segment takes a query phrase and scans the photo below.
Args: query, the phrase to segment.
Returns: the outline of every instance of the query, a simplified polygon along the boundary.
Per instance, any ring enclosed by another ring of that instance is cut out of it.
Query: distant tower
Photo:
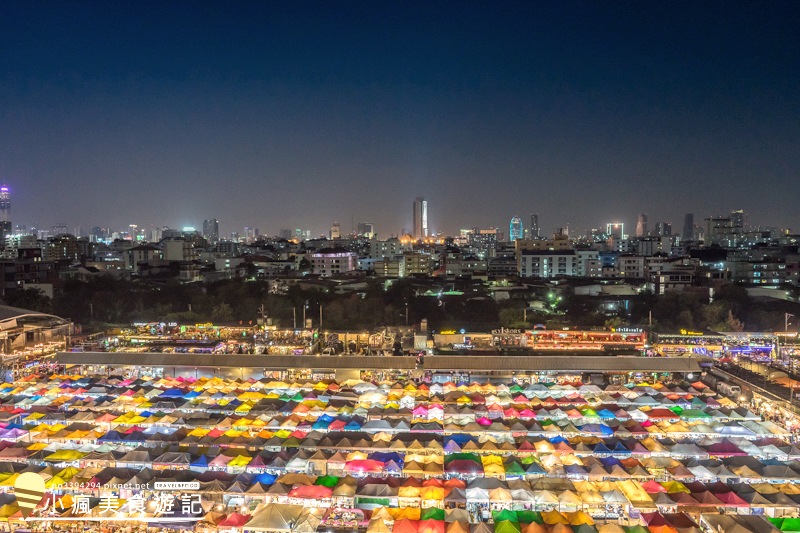
[[[337,239],[341,237],[341,230],[340,225],[338,222],[334,222],[334,223],[330,230],[330,239]]]
[[[531,214],[531,224],[530,235],[531,239],[539,239],[541,236],[538,219],[538,214]]]
[[[685,215],[683,227],[682,232],[682,241],[690,241],[694,240],[694,222],[692,212]]]
[[[417,197],[414,202],[413,207],[413,235],[415,239],[420,240],[426,238],[428,235],[427,204],[423,197]]]
[[[511,243],[518,239],[522,239],[523,231],[521,219],[518,215],[511,218],[509,234],[510,239]]]
[[[370,222],[362,222],[358,223],[357,230],[357,235],[363,237],[372,238],[374,234],[374,224]]]
[[[636,228],[636,237],[643,237],[648,234],[647,221],[647,214],[640,214],[638,220]]]
[[[4,184],[0,189],[0,247],[5,246],[5,238],[12,234],[12,228],[10,214],[11,203],[10,200],[10,193],[8,187]]]
[[[11,204],[10,199],[10,193],[8,187],[4,184],[0,190],[0,221],[5,222],[11,222],[10,213]]]
[[[219,221],[216,219],[206,219],[203,223],[203,237],[207,239],[211,243],[217,243],[219,240]]]
[[[731,221],[731,227],[736,228],[744,229],[747,223],[747,219],[746,215],[743,210],[737,210],[731,211],[730,217]]]

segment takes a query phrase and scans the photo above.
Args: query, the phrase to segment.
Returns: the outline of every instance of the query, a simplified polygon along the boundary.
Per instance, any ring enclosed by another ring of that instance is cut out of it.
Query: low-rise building
[[[520,267],[520,276],[525,277],[531,277],[550,278],[560,276],[574,276],[578,275],[578,264],[575,250],[522,250],[519,255]]]
[[[347,251],[343,248],[325,248],[307,256],[312,265],[312,271],[315,275],[326,276],[331,276],[357,270],[358,266],[358,261],[355,253]]]

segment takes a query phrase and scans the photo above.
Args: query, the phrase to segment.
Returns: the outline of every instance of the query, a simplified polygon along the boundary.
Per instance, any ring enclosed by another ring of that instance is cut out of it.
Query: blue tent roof
[[[607,457],[603,458],[599,458],[600,461],[604,466],[607,470],[614,467],[615,466],[620,465],[618,466],[623,466],[619,459],[612,457]]]
[[[397,464],[402,466],[404,463],[404,458],[395,452],[375,452],[368,455],[368,459],[380,461],[386,463],[390,461],[395,461]]]
[[[257,476],[254,481],[270,485],[274,484],[277,479],[277,476],[272,474],[266,473],[262,473]]]
[[[208,463],[208,461],[207,457],[203,454],[204,455],[201,455],[190,463],[190,466],[201,467],[207,467]]]
[[[611,453],[611,450],[607,447],[602,442],[598,442],[594,447],[593,451],[595,454],[600,453]]]
[[[587,424],[579,427],[582,433],[589,433],[597,435],[608,436],[613,435],[614,431],[609,427],[603,424]]]
[[[323,420],[321,416],[319,419],[312,424],[312,429],[316,430],[319,429],[325,429],[330,425],[331,421],[327,420]]]
[[[99,441],[115,441],[113,442],[123,441],[123,440],[119,432],[113,429],[97,439]]]
[[[461,445],[471,441],[475,441],[472,435],[461,433],[456,433],[448,436],[445,440],[445,445],[450,439]]]
[[[620,442],[617,442],[616,446],[612,450],[614,454],[631,454],[632,452]]]

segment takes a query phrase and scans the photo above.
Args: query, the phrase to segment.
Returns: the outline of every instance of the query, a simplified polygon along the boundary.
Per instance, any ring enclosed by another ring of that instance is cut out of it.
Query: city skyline
[[[213,241],[221,239],[235,239],[255,230],[255,236],[279,237],[287,231],[308,233],[308,238],[334,238],[331,229],[335,228],[336,238],[366,233],[362,227],[368,225],[370,235],[382,238],[399,237],[407,233],[417,239],[438,235],[455,237],[466,228],[450,233],[435,229],[427,223],[427,201],[420,197],[414,199],[412,219],[414,219],[420,203],[419,227],[424,227],[425,236],[419,235],[414,220],[411,227],[393,228],[386,232],[374,231],[375,223],[351,220],[352,228],[344,227],[337,221],[320,233],[306,229],[308,224],[301,224],[301,228],[288,228],[284,225],[274,230],[253,225],[221,230],[222,225],[217,218],[203,219],[201,223],[189,223],[175,225],[161,224],[142,225],[138,224],[124,224],[120,227],[93,224],[85,225],[72,225],[62,222],[50,226],[32,225],[14,220],[5,231],[5,235],[39,232],[51,236],[63,233],[70,233],[79,237],[91,235],[94,230],[98,228],[109,233],[127,234],[132,228],[149,237],[150,233],[168,229],[172,230],[195,231],[205,236],[210,235]],[[686,237],[686,224],[688,220],[694,221],[694,213],[684,214],[683,227],[671,221],[660,221],[647,228],[647,213],[638,214],[638,222],[633,232],[621,230],[621,235],[632,238],[678,234],[684,240],[691,240]],[[548,238],[563,232],[570,225],[555,227],[543,233],[537,214],[531,214],[530,226],[526,226],[517,215],[511,217],[511,227],[506,235],[503,224],[483,226],[470,225],[467,229],[480,229],[495,228],[510,241],[514,240],[513,236],[515,220],[522,238]],[[700,217],[694,227],[704,231],[706,219],[733,219],[740,216],[740,227],[765,231],[769,229],[792,233],[791,228],[783,228],[767,223],[753,224],[749,213],[739,209],[732,209],[724,213],[716,213],[707,217]],[[586,228],[573,228],[576,237],[591,237],[596,232],[608,235],[612,226],[624,227],[626,217],[615,217],[609,222],[598,223]],[[4,218],[9,214],[11,201],[8,187],[3,187]],[[639,232],[644,216],[644,232]],[[601,230],[605,224],[606,232]]]
[[[679,227],[686,212],[700,219],[744,208],[756,223],[800,228],[793,200],[800,196],[797,114],[800,109],[800,45],[796,36],[800,7],[790,4],[645,4],[546,6],[511,2],[500,7],[471,2],[458,7],[417,3],[371,6],[353,3],[235,4],[234,9],[200,1],[189,11],[178,4],[96,5],[69,2],[61,4],[4,4],[0,9],[0,49],[6,51],[0,70],[0,117],[0,181],[6,181],[15,197],[12,221],[49,226],[201,225],[208,217],[218,217],[224,234],[255,226],[273,234],[283,227],[303,227],[324,235],[333,221],[372,221],[381,236],[413,227],[408,204],[420,195],[430,203],[429,229],[454,234],[462,227],[505,227],[513,214],[538,212],[543,236],[558,227],[591,228],[619,218],[633,228],[638,214]]]

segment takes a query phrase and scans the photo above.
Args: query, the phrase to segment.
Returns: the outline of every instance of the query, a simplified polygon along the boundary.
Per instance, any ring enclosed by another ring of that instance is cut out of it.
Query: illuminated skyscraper
[[[3,185],[0,189],[0,247],[4,246],[6,236],[12,235],[12,228],[10,216],[10,193],[7,186]]]
[[[5,222],[10,222],[10,194],[9,190],[7,186],[3,185],[0,189],[0,221]]]
[[[511,218],[509,233],[510,241],[512,242],[518,239],[521,239],[523,235],[523,231],[521,219],[518,215]]]
[[[647,214],[640,214],[638,220],[636,228],[636,237],[643,237],[648,235],[647,220]]]
[[[423,197],[417,197],[413,205],[413,237],[418,240],[425,239],[428,235],[427,204]]]

